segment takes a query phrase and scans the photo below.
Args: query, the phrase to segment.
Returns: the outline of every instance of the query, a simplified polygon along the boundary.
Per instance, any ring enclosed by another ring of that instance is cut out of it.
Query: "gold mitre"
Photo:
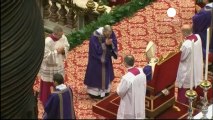
[[[154,43],[155,42],[150,41],[147,46],[146,49],[145,53],[146,51],[146,55],[149,60],[151,60],[151,58],[155,58],[156,48],[156,47]]]

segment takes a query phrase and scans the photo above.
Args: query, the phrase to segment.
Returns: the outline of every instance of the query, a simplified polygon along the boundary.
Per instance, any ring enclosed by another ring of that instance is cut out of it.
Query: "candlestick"
[[[205,69],[205,76],[204,80],[200,83],[200,87],[203,88],[204,96],[204,98],[202,102],[203,102],[203,105],[201,110],[202,110],[203,115],[202,119],[207,119],[207,116],[206,115],[208,111],[208,101],[207,94],[208,90],[212,87],[211,82],[208,81],[208,58],[209,50],[210,34],[210,28],[208,28],[207,31],[206,47],[206,54]]]
[[[208,99],[207,94],[208,90],[212,87],[211,82],[210,82],[207,80],[203,80],[200,85],[200,86],[203,90],[204,94],[204,99],[202,101],[203,105],[201,110],[203,115],[202,119],[207,119],[207,115],[206,117],[208,110]]]
[[[192,90],[187,90],[185,94],[186,98],[187,97],[189,101],[189,106],[188,115],[188,119],[193,119],[193,106],[192,108],[193,101],[197,96],[197,95],[196,91]]]
[[[194,38],[192,41],[191,57],[191,74],[190,85],[190,89],[191,91],[193,87],[194,75]]]
[[[205,80],[209,80],[207,79],[208,71],[208,60],[209,48],[210,34],[210,28],[207,29],[207,34],[206,47],[206,55],[205,68]]]

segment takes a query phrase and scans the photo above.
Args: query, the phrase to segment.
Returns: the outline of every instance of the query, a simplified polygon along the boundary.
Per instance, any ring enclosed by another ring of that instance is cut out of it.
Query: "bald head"
[[[110,37],[112,33],[112,29],[110,25],[105,25],[103,29],[103,33],[108,39]]]
[[[192,32],[192,26],[188,24],[184,24],[181,28],[183,36],[185,37],[190,35]]]
[[[130,67],[134,65],[134,62],[135,60],[133,55],[126,55],[124,58],[124,63],[125,61],[126,65],[130,66]]]
[[[104,31],[112,31],[112,29],[110,25],[105,25],[104,27]]]

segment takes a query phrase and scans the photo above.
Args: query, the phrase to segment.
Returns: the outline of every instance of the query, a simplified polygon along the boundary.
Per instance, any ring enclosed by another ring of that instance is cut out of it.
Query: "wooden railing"
[[[39,6],[41,10],[42,16],[44,20],[44,26],[47,31],[52,31],[53,27],[56,25],[57,25],[61,26],[64,30],[65,34],[67,34],[71,33],[72,30],[76,29],[80,29],[90,22],[97,19],[97,18],[100,14],[95,9],[92,11],[87,8],[86,3],[89,1],[87,0],[37,0]],[[111,9],[111,8],[106,6],[106,10],[108,13]],[[94,1],[96,9],[98,7],[98,3]]]

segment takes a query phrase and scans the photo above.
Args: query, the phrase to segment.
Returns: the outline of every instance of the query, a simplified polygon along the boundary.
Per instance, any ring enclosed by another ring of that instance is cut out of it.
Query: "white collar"
[[[206,4],[206,6],[213,8],[213,2]]]
[[[206,6],[204,8],[205,11],[211,11],[211,10],[213,7],[213,2],[211,3],[206,4]],[[209,7],[211,8],[206,8]]]
[[[57,89],[61,90],[61,91],[67,88],[65,84],[59,84],[61,85],[57,85],[56,88]]]
[[[96,30],[99,34],[103,35],[103,27],[101,27]]]

